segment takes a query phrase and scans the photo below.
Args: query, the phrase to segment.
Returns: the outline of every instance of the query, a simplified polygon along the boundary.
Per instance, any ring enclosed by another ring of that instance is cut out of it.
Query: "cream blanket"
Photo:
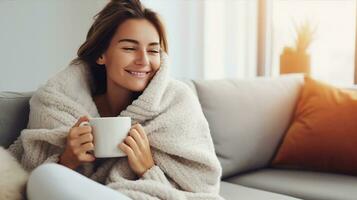
[[[161,67],[142,94],[119,115],[132,117],[132,123],[139,122],[147,133],[151,147],[155,165],[139,178],[131,171],[126,157],[106,159],[97,168],[92,164],[85,164],[81,173],[91,178],[125,194],[134,199],[222,199],[218,194],[221,175],[221,167],[216,156],[207,121],[204,116],[197,98],[187,85],[169,78],[167,56],[162,53]],[[89,69],[82,64],[77,65],[71,65],[52,78],[34,94],[30,101],[30,112],[28,128],[22,131],[21,135],[18,139],[9,149],[27,170],[31,170],[44,162],[57,162],[59,155],[63,152],[66,136],[69,130],[80,116],[87,115],[93,117],[99,117],[98,111],[91,95],[92,82],[89,73]]]

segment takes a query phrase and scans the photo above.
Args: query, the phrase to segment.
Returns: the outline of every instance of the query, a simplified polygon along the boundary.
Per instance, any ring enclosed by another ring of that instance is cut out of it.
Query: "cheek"
[[[119,50],[116,54],[112,56],[112,57],[115,62],[114,64],[121,67],[126,66],[134,60],[132,59],[134,59],[132,55],[124,53]]]
[[[155,58],[154,58],[151,63],[152,63],[152,67],[154,71],[156,71],[160,68],[161,60],[160,62],[160,57],[159,56]]]
[[[114,72],[114,74],[115,74],[123,70],[124,67],[128,65],[132,62],[132,58],[129,56],[123,53],[119,53],[121,52],[117,53],[113,56],[111,56],[109,60],[110,60],[107,64],[108,71],[110,72]]]

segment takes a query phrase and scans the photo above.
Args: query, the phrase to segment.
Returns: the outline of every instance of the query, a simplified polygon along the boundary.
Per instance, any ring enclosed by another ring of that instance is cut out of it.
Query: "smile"
[[[127,72],[132,75],[132,76],[141,78],[146,77],[149,73],[150,75],[150,71],[146,72],[134,71],[124,70]]]

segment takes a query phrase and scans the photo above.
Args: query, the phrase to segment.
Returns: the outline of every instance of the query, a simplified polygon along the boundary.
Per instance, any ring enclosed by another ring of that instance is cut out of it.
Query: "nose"
[[[137,51],[136,60],[135,59],[135,64],[145,66],[149,65],[149,60],[146,50],[142,49],[144,50],[141,50]]]

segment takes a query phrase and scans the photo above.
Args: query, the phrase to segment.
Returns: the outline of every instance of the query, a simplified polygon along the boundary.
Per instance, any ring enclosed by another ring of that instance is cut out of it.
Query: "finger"
[[[136,129],[139,133],[140,135],[144,140],[144,141],[148,142],[148,139],[143,127],[138,123],[136,125],[135,123],[132,127],[132,129]]]
[[[83,116],[79,118],[73,127],[79,127],[79,125],[83,122],[87,121],[88,122],[89,121],[89,117],[87,116]]]
[[[135,155],[140,156],[141,154],[141,152],[137,144],[133,138],[134,137],[128,136],[127,136],[124,141],[125,143],[125,144],[129,145],[132,150],[134,151]]]
[[[90,142],[91,143],[87,143],[80,146],[80,151],[78,152],[82,153],[85,153],[89,151],[94,150],[94,144]]]
[[[75,128],[78,130],[78,136],[81,136],[85,134],[92,133],[93,128],[90,126],[83,126]]]
[[[130,136],[133,137],[133,138],[137,144],[141,151],[145,149],[146,147],[145,142],[144,144],[144,140],[136,129],[131,129],[129,133]]]
[[[92,131],[92,127],[90,126],[83,126],[81,127],[77,127],[75,128],[78,133],[78,135],[82,135],[85,134],[93,132]]]
[[[95,160],[95,156],[91,154],[87,153],[83,153],[79,155],[78,160],[82,162],[91,162]]]
[[[90,126],[84,126],[82,127],[73,127],[70,132],[70,136],[72,139],[77,138],[83,134],[90,133],[92,132],[92,127]]]
[[[129,147],[131,146],[129,146],[123,142],[124,143],[119,144],[119,148],[129,157],[132,159],[136,158],[134,151]]]
[[[86,126],[90,126],[90,125],[88,121],[84,121],[80,123],[78,127]]]
[[[84,144],[89,142],[93,142],[93,135],[90,133],[86,133],[81,135],[80,136],[78,139],[78,143],[80,144]]]

